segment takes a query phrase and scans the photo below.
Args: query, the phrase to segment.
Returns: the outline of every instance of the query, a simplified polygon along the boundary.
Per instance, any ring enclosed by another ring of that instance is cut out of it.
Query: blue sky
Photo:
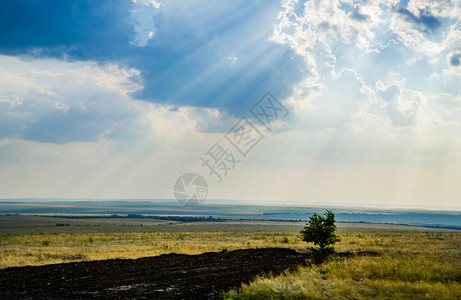
[[[437,199],[442,207],[459,206],[459,168],[461,164],[461,99],[460,95],[461,15],[459,2],[446,0],[302,1],[199,1],[152,0],[74,1],[20,0],[0,2],[0,197],[170,198],[172,184],[178,175],[190,171],[208,174],[198,159],[244,115],[258,124],[248,111],[268,90],[291,112],[271,133],[260,127],[267,135],[263,142],[219,184],[208,178],[211,198],[243,199],[267,202],[344,203],[428,207]]]

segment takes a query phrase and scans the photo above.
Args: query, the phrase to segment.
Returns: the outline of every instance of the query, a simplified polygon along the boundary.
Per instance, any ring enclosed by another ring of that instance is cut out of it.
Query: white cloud
[[[142,81],[137,70],[118,66],[113,64],[99,65],[93,62],[65,62],[54,59],[25,60],[6,56],[0,56],[0,112],[3,116],[0,121],[0,138],[19,138],[44,142],[59,143],[97,141],[103,139],[118,139],[179,138],[189,133],[208,128],[217,122],[219,118],[213,117],[209,109],[193,107],[174,107],[170,105],[160,105],[143,101],[136,101],[131,98],[132,93],[142,88]]]
[[[303,113],[315,118],[320,102],[327,111],[320,119],[324,122],[331,118],[352,123],[354,118],[346,117],[353,107],[357,107],[356,112],[376,114],[380,113],[389,118],[391,124],[398,126],[417,126],[421,97],[438,94],[441,85],[448,85],[448,90],[452,89],[452,83],[444,83],[447,76],[456,76],[458,72],[457,68],[442,69],[444,60],[439,59],[442,54],[459,47],[461,40],[459,24],[454,21],[458,16],[451,13],[449,9],[456,11],[459,7],[448,1],[435,5],[422,1],[410,1],[408,12],[400,6],[399,1],[329,1],[306,1],[302,10],[296,10],[297,1],[281,1],[282,9],[270,40],[274,42],[287,45],[297,54],[305,58],[306,67],[311,75],[294,87],[292,97],[286,100],[299,113]],[[394,98],[383,102],[379,95],[395,84],[389,83],[385,88],[382,81],[395,81],[396,78],[403,83],[396,87],[398,91]],[[425,89],[419,91],[416,80],[419,76],[424,83],[427,79],[438,80],[428,94],[428,86],[420,86]],[[339,80],[344,72],[354,72],[357,83],[341,84]],[[425,22],[434,28],[441,26],[438,35],[426,32],[420,28]],[[435,65],[432,69],[428,68],[427,75],[415,71],[425,64]],[[445,23],[439,25],[435,17],[449,18]],[[448,60],[456,60],[456,54],[450,54]],[[407,83],[406,76],[411,76],[412,81]],[[428,14],[422,17],[421,8]],[[404,59],[405,68],[398,62]],[[413,12],[415,20],[409,17]],[[332,91],[339,91],[334,96]],[[439,74],[444,74],[444,79]]]
[[[461,4],[458,0],[451,1],[453,0],[440,0],[436,1],[426,0],[410,0],[408,3],[408,10],[415,15],[419,16],[422,12],[426,11],[430,11],[434,16],[439,17],[444,17],[455,18],[461,21]]]
[[[285,100],[293,112],[292,129],[311,135],[306,139],[304,150],[311,158],[315,155],[333,163],[411,165],[431,164],[441,166],[446,165],[448,157],[455,162],[461,161],[460,143],[456,136],[461,134],[460,104],[456,84],[450,77],[456,76],[460,69],[452,67],[447,69],[445,56],[459,45],[458,24],[451,18],[440,24],[439,35],[435,37],[418,29],[418,25],[407,20],[397,10],[399,1],[343,1],[349,5],[344,7],[337,1],[329,2],[307,1],[303,10],[297,10],[294,1],[282,1],[283,9],[271,40],[291,48],[296,54],[305,57],[305,66],[311,75],[294,86],[292,96]],[[441,12],[436,15],[445,14],[449,19],[453,16]]]
[[[230,63],[231,67],[233,67],[237,64],[239,60],[238,57],[234,56],[231,56],[227,57],[227,58]]]
[[[159,9],[161,5],[160,2],[153,0],[132,0],[133,4],[133,8],[131,12],[131,20],[133,24],[134,28],[135,35],[133,43],[138,46],[142,47],[146,46],[149,41],[154,38],[156,29],[155,22],[154,18]]]
[[[395,85],[385,86],[380,82],[377,89],[379,95],[384,102],[384,108],[387,114],[391,120],[394,126],[405,126],[416,125],[418,108],[420,103],[420,100],[417,94],[409,90],[401,89],[399,85]]]

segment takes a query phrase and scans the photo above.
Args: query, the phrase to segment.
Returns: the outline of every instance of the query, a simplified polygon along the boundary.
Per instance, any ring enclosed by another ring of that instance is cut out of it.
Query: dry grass
[[[241,231],[234,232],[138,232],[106,233],[47,233],[17,235],[9,234],[0,234],[0,268],[16,266],[37,265],[75,261],[120,258],[135,258],[158,255],[168,253],[198,254],[204,252],[250,248],[275,247],[289,247],[301,250],[305,247],[300,240],[296,238],[296,232]]]
[[[339,232],[342,240],[336,247],[337,251],[375,251],[380,253],[379,257],[358,257],[342,259],[332,259],[318,266],[306,267],[278,276],[261,277],[238,290],[230,291],[223,296],[227,299],[461,299],[461,233],[449,232],[440,233],[432,232],[371,232]],[[74,261],[117,258],[136,258],[174,252],[188,254],[196,254],[211,251],[230,250],[246,248],[279,247],[287,247],[301,251],[305,250],[307,245],[299,239],[297,231],[221,231],[219,232],[129,232],[6,234],[0,234],[0,268],[29,265],[39,265]]]
[[[232,291],[224,295],[224,299],[461,299],[461,233],[342,233],[343,240],[338,246],[338,251],[351,250],[376,251],[380,253],[380,257],[370,257],[365,256],[345,259],[335,258],[317,266],[303,267],[295,271],[276,276],[262,277],[247,285],[243,285],[241,289]]]

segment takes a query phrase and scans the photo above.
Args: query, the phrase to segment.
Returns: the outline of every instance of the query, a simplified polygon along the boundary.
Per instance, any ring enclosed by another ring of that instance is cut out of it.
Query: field
[[[337,299],[348,298],[353,299],[390,298],[415,299],[461,299],[461,232],[447,230],[395,225],[340,223],[338,227],[342,239],[336,248],[338,252],[377,252],[378,256],[333,257],[321,264],[314,264],[276,276],[264,276],[222,295],[227,299]],[[187,223],[147,219],[108,218],[80,219],[22,216],[2,216],[0,220],[0,268],[114,258],[137,258],[169,253],[196,254],[227,250],[262,248],[289,248],[307,254],[306,244],[299,239],[298,234],[304,223],[296,222],[232,221],[220,222],[199,222]]]
[[[378,232],[374,233],[342,232],[342,240],[337,249],[341,251],[375,251],[379,253],[378,257],[359,256],[345,259],[341,258],[332,258],[321,264],[308,267],[301,267],[297,270],[278,276],[260,277],[250,284],[245,284],[242,288],[226,293],[224,299],[461,299],[461,233],[430,233]]]
[[[0,268],[15,266],[38,265],[75,261],[117,258],[136,258],[170,253],[195,254],[213,251],[271,247],[286,247],[301,251],[306,248],[306,244],[297,237],[299,229],[306,223],[298,222],[239,221],[215,222],[197,222],[187,223],[147,219],[108,218],[80,219],[22,216],[0,216]],[[434,232],[434,236],[438,235],[434,229],[408,226],[354,223],[339,223],[338,227],[344,237],[344,241],[337,246],[340,251],[369,250],[368,239],[372,240],[373,244],[375,239],[370,237],[381,231],[385,234],[389,231],[425,231]],[[363,232],[363,239],[357,239],[357,244],[349,243],[349,235],[358,231]]]

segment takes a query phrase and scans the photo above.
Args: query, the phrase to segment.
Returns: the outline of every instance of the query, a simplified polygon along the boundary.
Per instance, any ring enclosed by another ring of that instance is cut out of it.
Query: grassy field
[[[320,265],[302,268],[279,276],[259,278],[252,283],[223,295],[227,299],[371,299],[377,298],[390,299],[461,299],[461,232],[395,225],[339,223],[341,240],[336,247],[338,251],[374,251],[380,253],[378,257],[361,256],[352,258],[332,259]],[[261,222],[241,221],[210,223],[203,222],[187,223],[142,219],[74,219],[43,217],[5,217],[0,217],[0,268],[112,258],[135,258],[170,253],[198,254],[204,252],[247,248],[286,247],[305,252],[307,244],[299,240],[298,233],[305,223],[281,222]]]
[[[332,258],[322,264],[308,267],[302,267],[295,271],[287,272],[279,276],[261,277],[237,290],[230,291],[223,296],[224,299],[461,299],[461,233],[448,233],[372,232],[341,232],[342,241],[337,246],[339,251],[375,251],[379,253],[379,257],[361,256],[350,258]]]
[[[136,258],[174,252],[188,254],[198,254],[203,252],[261,247],[288,247],[300,250],[305,249],[305,245],[297,236],[298,231],[305,223],[293,222],[241,221],[213,222],[200,222],[186,223],[147,219],[111,218],[77,219],[27,216],[0,216],[0,268],[15,266],[36,265],[84,260],[90,260],[114,258]],[[378,231],[391,230],[398,231],[407,230],[418,231],[431,229],[407,226],[375,224],[351,223],[340,223],[339,228],[343,231]]]

